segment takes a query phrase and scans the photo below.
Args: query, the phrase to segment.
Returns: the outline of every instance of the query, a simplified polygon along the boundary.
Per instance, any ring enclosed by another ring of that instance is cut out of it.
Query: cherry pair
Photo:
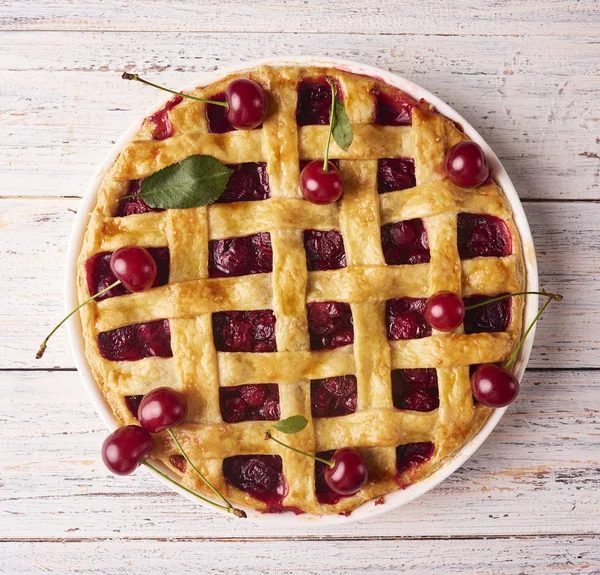
[[[142,463],[163,477],[202,501],[240,517],[246,517],[245,512],[234,507],[209,481],[197,468],[190,459],[172,430],[183,423],[188,411],[187,401],[181,393],[171,388],[161,387],[153,390],[144,396],[138,408],[137,417],[141,426],[131,425],[118,428],[105,439],[102,446],[102,459],[107,468],[112,472],[119,475],[132,474]],[[151,454],[154,446],[153,433],[159,433],[166,430],[196,475],[223,501],[224,505],[212,501],[186,488],[145,461]]]
[[[131,425],[119,428],[105,439],[102,448],[102,458],[107,468],[112,472],[119,475],[126,475],[134,472],[144,459],[150,456],[153,448],[153,441],[151,433],[157,433],[180,425],[184,420],[187,414],[187,402],[182,394],[170,388],[164,387],[156,389],[145,395],[139,406],[137,416],[141,426]]]
[[[466,311],[518,295],[533,294],[544,295],[547,300],[525,332],[503,368],[493,364],[483,364],[477,367],[471,377],[471,385],[473,394],[478,401],[489,407],[496,408],[504,407],[515,401],[520,389],[520,384],[517,378],[509,371],[516,360],[518,353],[528,334],[551,300],[560,301],[562,296],[545,292],[520,292],[497,297],[465,307],[464,303],[460,296],[450,291],[441,291],[434,294],[427,299],[424,311],[425,321],[434,329],[444,332],[452,332],[460,326],[465,316]]]

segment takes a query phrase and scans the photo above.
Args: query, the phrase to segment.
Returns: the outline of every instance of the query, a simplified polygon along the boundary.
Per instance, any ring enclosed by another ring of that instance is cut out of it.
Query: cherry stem
[[[540,309],[535,317],[529,325],[514,351],[506,362],[504,367],[507,371],[511,369],[523,344],[531,330],[542,314],[546,308],[552,300],[561,301],[562,297],[558,294],[553,294],[544,293],[547,297],[546,301]],[[557,295],[560,297],[556,300]]]
[[[232,506],[226,507],[204,497],[174,480],[166,474],[162,472],[148,462],[144,460],[141,463],[174,485],[202,501],[220,509],[222,509],[229,513],[232,513],[240,518],[246,518],[247,516],[243,510],[233,508]]]
[[[201,102],[215,105],[228,108],[229,107],[227,102],[223,102],[212,100],[199,98],[194,96],[188,95],[181,92],[174,91],[165,87],[158,85],[144,79],[140,78],[137,74],[133,74],[125,72],[122,73],[122,79],[129,80],[134,80],[153,87],[164,91],[190,99]]]
[[[332,78],[328,77],[327,76],[327,80],[331,87],[332,95],[331,110],[330,108],[329,128],[326,146],[325,150],[323,168],[323,172],[328,172],[329,170],[328,161],[330,144],[334,122],[335,112],[335,107],[336,91],[335,84]]]
[[[541,291],[529,291],[517,292],[500,296],[481,302],[465,307],[465,311],[467,311],[481,307],[495,302],[504,300],[514,296],[523,295],[542,295],[548,297],[557,301],[561,301],[563,297],[562,295],[555,293],[549,293],[543,290]]]
[[[282,442],[271,435],[270,431],[265,432],[265,441],[270,439],[283,446],[288,448],[293,451],[307,456],[315,460],[327,465],[332,468],[334,467],[335,463],[334,461],[328,460],[306,452],[293,447],[287,444]]]
[[[181,444],[175,435],[171,428],[166,430],[176,444],[181,453],[197,475],[214,493],[224,501],[226,505],[228,510],[234,509],[231,503],[221,494],[219,490],[215,488],[212,484],[197,468],[191,460],[183,448]]]
[[[44,354],[46,350],[48,341],[57,330],[73,315],[81,308],[88,303],[93,300],[107,292],[121,283],[122,281],[118,280],[106,288],[100,291],[86,300],[78,306],[59,322],[54,328],[46,337],[42,343],[36,355],[36,359],[40,359]]]

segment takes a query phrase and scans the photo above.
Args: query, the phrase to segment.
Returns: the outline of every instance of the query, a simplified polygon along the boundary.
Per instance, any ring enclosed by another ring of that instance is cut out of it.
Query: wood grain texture
[[[36,361],[33,356],[42,339],[63,313],[63,282],[65,251],[78,200],[50,198],[44,200],[22,199],[0,199],[0,258],[3,270],[0,285],[8,295],[9,304],[0,317],[0,365],[4,368],[73,368],[74,364],[64,330],[56,333],[43,360]],[[565,299],[544,315],[539,325],[530,367],[600,367],[600,333],[598,329],[600,288],[596,279],[600,273],[600,262],[597,256],[600,245],[600,205],[592,202],[558,203],[548,202],[534,202],[525,205],[538,255],[542,287],[564,294]]]
[[[4,544],[0,567],[4,572],[25,575],[43,572],[74,572],[84,575],[121,575],[125,572],[142,572],[143,568],[150,565],[153,573],[177,573],[181,575],[195,575],[199,573],[242,575],[257,573],[264,575],[315,575],[333,570],[340,575],[399,573],[421,574],[426,573],[502,573],[506,575],[521,575],[525,573],[550,573],[596,575],[600,572],[600,561],[598,557],[598,538],[558,537],[523,539],[518,538],[485,540],[389,541],[325,541],[275,542],[271,541],[215,542],[192,540],[147,541],[143,540],[62,542],[25,542]]]
[[[256,32],[280,33],[285,32],[303,33],[307,32],[357,34],[437,34],[516,35],[541,36],[598,34],[600,30],[600,14],[595,0],[548,0],[541,2],[490,0],[484,3],[473,0],[452,0],[441,3],[434,0],[423,0],[398,3],[393,0],[346,0],[342,6],[323,0],[313,0],[309,3],[297,0],[260,0],[252,3],[229,0],[204,0],[192,7],[184,0],[135,0],[124,3],[117,0],[56,2],[51,0],[7,0],[0,5],[0,30],[114,30]]]
[[[312,54],[357,60],[402,74],[441,97],[473,124],[498,154],[523,199],[600,199],[600,130],[598,65],[600,45],[594,37],[561,38],[547,37],[406,36],[322,34],[103,33],[0,32],[0,120],[0,153],[6,164],[1,194],[11,196],[80,196],[111,145],[131,123],[162,97],[157,90],[120,80],[120,70],[134,71],[175,88],[196,82],[201,72],[259,57],[301,54]]]
[[[129,477],[111,476],[99,459],[99,449],[107,431],[88,401],[76,372],[0,372],[0,403],[3,407],[2,423],[4,454],[0,462],[0,507],[2,514],[0,538],[25,539],[113,538],[118,537],[220,539],[224,538],[351,537],[452,537],[456,538],[519,535],[587,535],[599,533],[600,501],[600,454],[597,447],[600,418],[600,392],[595,371],[527,371],[521,395],[486,442],[466,465],[426,496],[395,511],[366,522],[317,529],[255,526],[194,505],[174,493],[141,470]]]

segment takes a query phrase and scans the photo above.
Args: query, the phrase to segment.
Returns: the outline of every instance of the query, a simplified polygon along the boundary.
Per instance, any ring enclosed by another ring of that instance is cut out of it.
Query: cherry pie
[[[160,271],[151,290],[132,294],[121,285],[81,309],[86,355],[96,380],[120,424],[136,423],[137,407],[145,393],[164,384],[184,392],[191,410],[176,434],[193,461],[232,502],[268,512],[347,513],[360,504],[427,477],[480,429],[492,410],[474,401],[468,375],[475,364],[506,360],[522,334],[523,296],[467,311],[463,326],[451,334],[430,329],[422,314],[427,296],[448,289],[470,301],[525,289],[525,273],[520,240],[507,199],[492,179],[475,189],[460,189],[444,176],[444,158],[449,148],[467,138],[459,127],[424,102],[417,102],[382,81],[332,68],[267,66],[231,76],[191,94],[221,100],[229,80],[250,76],[268,91],[270,113],[257,130],[235,131],[219,107],[177,97],[149,118],[103,179],[79,258],[78,288],[81,301],[115,282],[107,259],[119,246],[147,246]],[[223,195],[211,206],[177,210],[152,210],[139,195],[141,179],[192,154],[211,155],[234,169]],[[352,124],[355,139],[346,153],[332,141],[330,154],[345,179],[345,192],[339,203],[314,205],[304,200],[298,185],[301,166],[323,154],[332,95],[326,76],[333,77]],[[273,422],[299,413],[310,420],[303,432],[285,437],[290,445],[325,457],[340,446],[360,448],[369,466],[369,482],[354,496],[345,497],[332,492],[323,479],[323,464],[263,439]],[[184,484],[210,495],[165,433],[157,436],[153,455],[181,477]]]

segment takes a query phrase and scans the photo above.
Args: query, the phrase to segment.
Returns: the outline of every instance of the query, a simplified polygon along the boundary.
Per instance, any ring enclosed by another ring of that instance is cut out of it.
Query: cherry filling
[[[129,325],[118,328],[114,330],[100,333],[98,337],[98,345],[101,355],[106,359],[112,361],[133,361],[152,356],[163,357],[172,357],[169,320],[163,319],[150,322]]]
[[[430,260],[430,253],[427,233],[421,219],[412,219],[382,226],[381,231],[382,246],[385,260],[388,265],[395,265],[428,263]]]
[[[256,201],[266,199],[270,197],[270,191],[268,174],[266,168],[266,163],[249,162],[240,164],[228,165],[234,170],[229,179],[224,192],[217,201],[217,203],[227,203],[243,201]]]
[[[413,105],[401,92],[393,95],[389,94],[385,94],[378,91],[375,94],[376,100],[375,123],[380,125],[403,126],[408,126],[412,125],[412,113]]]
[[[439,394],[437,376],[437,371],[433,368],[417,368],[415,369],[398,369],[392,371],[392,389],[394,406],[399,409],[423,412],[429,412],[439,407]]]
[[[271,421],[278,420],[280,416],[279,391],[277,384],[249,384],[233,387],[220,387],[220,407],[223,420],[227,423],[234,423],[244,421],[266,420]]]
[[[466,334],[480,333],[501,332],[506,331],[510,322],[511,316],[511,298],[495,302],[470,310],[465,311],[464,324],[464,330]],[[490,299],[496,296],[474,296],[463,299],[465,307],[479,303]]]
[[[180,454],[174,454],[169,457],[169,462],[182,473],[185,473],[187,465],[187,462],[184,456]]]
[[[336,302],[315,302],[307,305],[308,319],[308,326],[310,338],[310,346],[312,350],[332,349],[354,343],[354,339],[352,313],[350,305],[346,303]]]
[[[477,257],[498,257],[507,256],[512,253],[512,239],[506,223],[502,220],[494,216],[481,214],[459,213],[457,219],[458,250],[461,259],[469,259]]]
[[[171,137],[174,133],[174,129],[169,117],[169,111],[183,101],[183,96],[177,95],[169,101],[163,108],[144,120],[152,124],[153,124],[152,134],[153,140],[163,140]]]
[[[209,277],[214,278],[238,276],[261,273],[268,273],[272,271],[272,264],[273,258],[270,235],[267,231],[249,236],[209,241]]]
[[[420,442],[418,443],[412,443],[401,445],[396,448],[396,469],[398,474],[401,474],[416,466],[426,462],[432,457],[435,449],[434,444],[430,442]]]
[[[423,314],[426,302],[426,298],[415,298],[405,297],[403,298],[393,299],[386,301],[386,312],[388,335],[388,339],[393,340],[416,339],[431,336],[432,332],[431,328],[426,322]]]
[[[223,473],[227,482],[255,498],[267,504],[269,511],[281,511],[281,504],[288,491],[283,474],[282,458],[277,455],[240,455],[223,459]]]
[[[315,380],[311,380],[311,404],[313,417],[324,417],[341,416],[351,414],[356,411],[357,401],[357,381],[354,375],[341,376]]]
[[[145,395],[134,395],[130,396],[125,396],[125,402],[128,409],[133,416],[137,419],[138,409],[141,402],[144,396]]]
[[[332,94],[331,87],[325,78],[307,78],[302,80],[298,86],[298,101],[296,115],[298,126],[315,125],[325,125],[329,124]],[[336,81],[336,90],[339,99],[341,93],[341,89]]]
[[[213,313],[212,321],[215,346],[218,351],[233,352],[272,352],[277,351],[275,336],[275,328],[276,318],[271,310],[254,310],[250,311],[232,311]]]
[[[95,295],[115,282],[117,279],[110,268],[110,259],[113,252],[104,252],[93,255],[85,261],[85,272],[88,289],[91,295]],[[169,255],[169,248],[164,247],[162,248],[146,248],[157,264],[157,277],[152,287],[168,284],[170,262]],[[95,299],[98,301],[113,297],[131,293],[125,288],[123,284],[119,284],[107,292]]]
[[[322,504],[336,504],[341,498],[348,497],[334,492],[326,483],[324,475],[327,465],[319,461],[315,461],[315,492],[318,502]],[[331,459],[334,452],[334,450],[317,453],[316,455],[324,459]]]
[[[159,212],[164,210],[151,208],[142,198],[138,197],[141,189],[141,184],[142,180],[132,180],[129,184],[128,190],[126,195],[131,196],[135,196],[121,201],[117,210],[117,217],[121,217],[152,212]]]
[[[380,194],[388,192],[408,189],[416,186],[415,169],[413,158],[385,158],[378,160],[378,193]]]
[[[227,118],[228,108],[222,106],[207,104],[206,107],[206,116],[208,123],[209,132],[216,134],[226,133],[235,130]],[[212,96],[208,99],[220,102],[226,102],[226,96],[225,91]]]
[[[343,240],[341,233],[335,230],[322,231],[318,230],[305,230],[303,236],[307,262],[307,267],[308,271],[318,271],[339,269],[346,267],[346,257]]]

